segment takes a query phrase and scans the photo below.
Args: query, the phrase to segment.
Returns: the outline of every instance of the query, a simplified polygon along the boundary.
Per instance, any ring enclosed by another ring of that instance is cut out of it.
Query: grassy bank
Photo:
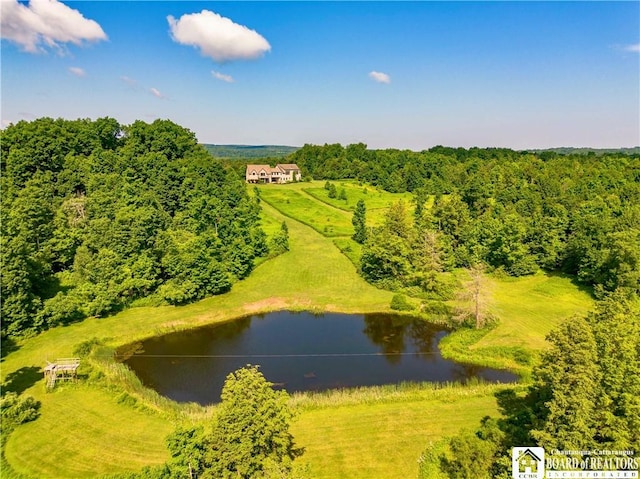
[[[491,292],[488,309],[497,322],[481,330],[469,329],[461,329],[443,339],[439,344],[443,357],[463,362],[501,369],[510,369],[524,377],[528,376],[539,352],[546,347],[545,336],[559,323],[576,315],[584,315],[593,307],[593,299],[587,290],[578,288],[568,276],[557,274],[539,274],[518,278],[502,278],[486,277]]]

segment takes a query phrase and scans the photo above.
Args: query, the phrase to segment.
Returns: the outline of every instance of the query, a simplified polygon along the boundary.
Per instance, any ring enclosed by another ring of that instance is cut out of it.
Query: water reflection
[[[289,392],[396,383],[403,381],[460,381],[475,377],[493,381],[512,381],[516,377],[509,373],[478,367],[471,367],[443,360],[436,345],[448,333],[422,320],[385,314],[352,315],[278,312],[260,316],[246,317],[230,322],[153,338],[142,343],[142,349],[130,348],[133,353],[125,362],[137,373],[144,384],[177,401],[193,401],[205,404],[217,401],[225,378],[231,372],[249,363],[259,364],[266,377]]]
[[[402,361],[402,353],[413,350],[417,356],[425,360],[433,360],[434,353],[437,349],[437,343],[446,333],[441,330],[435,329],[433,325],[426,322],[403,316],[395,316],[383,314],[365,314],[364,319],[365,327],[363,331],[373,343],[379,346],[385,357],[391,363],[396,364]],[[410,340],[410,344],[405,343]]]

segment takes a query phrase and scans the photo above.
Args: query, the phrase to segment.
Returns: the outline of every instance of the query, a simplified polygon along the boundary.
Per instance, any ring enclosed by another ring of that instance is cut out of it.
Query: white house
[[[267,165],[247,165],[246,174],[246,181],[249,183],[284,183],[301,180],[301,173],[299,167],[295,164],[278,164],[274,167]]]

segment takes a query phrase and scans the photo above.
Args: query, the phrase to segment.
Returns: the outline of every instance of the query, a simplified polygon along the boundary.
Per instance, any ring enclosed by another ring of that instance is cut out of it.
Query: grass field
[[[230,293],[181,307],[155,307],[133,308],[111,317],[88,319],[80,323],[54,329],[22,342],[2,359],[0,375],[14,386],[42,402],[41,417],[31,423],[18,427],[9,437],[4,450],[7,461],[16,471],[35,478],[83,477],[137,470],[144,465],[161,463],[166,456],[164,438],[176,421],[192,419],[186,411],[182,416],[162,407],[140,407],[147,400],[135,391],[128,391],[139,404],[133,407],[132,401],[117,401],[124,387],[112,381],[108,389],[98,380],[60,388],[45,394],[40,370],[47,359],[71,356],[77,344],[95,337],[111,348],[159,334],[230,319],[248,314],[282,309],[351,312],[388,312],[392,293],[372,287],[359,276],[354,265],[333,243],[333,238],[320,234],[263,202],[265,220],[272,229],[286,219],[289,229],[291,251],[260,264],[249,278],[235,285]],[[397,399],[381,400],[334,395],[325,404],[299,405],[305,401],[294,398],[293,403],[300,412],[293,427],[298,443],[307,449],[304,457],[316,477],[415,477],[418,456],[429,440],[455,433],[461,427],[474,428],[481,416],[496,412],[491,387],[477,390],[461,387],[440,397],[429,394],[397,397],[391,393],[381,395]],[[552,326],[575,312],[584,312],[591,304],[589,297],[564,277],[540,275],[516,279],[494,279],[494,308],[500,319],[498,326],[468,347],[482,358],[497,348],[511,347],[544,348],[544,335]],[[272,200],[298,193],[305,184],[287,186],[261,187],[261,194]],[[350,213],[333,208],[307,195],[310,204],[346,217],[350,225]],[[285,210],[293,217],[304,208]],[[2,477],[11,477],[11,470],[3,470]]]
[[[152,414],[134,409],[128,405],[119,403],[112,393],[80,385],[72,387],[64,386],[56,392],[40,396],[41,405],[41,418],[17,428],[10,438],[5,449],[5,458],[17,472],[39,478],[75,477],[92,477],[117,471],[136,471],[147,465],[163,464],[169,456],[163,440],[173,429],[171,422],[155,418]]]
[[[575,315],[584,315],[593,307],[593,299],[588,289],[577,287],[569,276],[558,274],[539,274],[518,278],[506,278],[492,281],[492,311],[495,316],[501,319],[499,327],[491,331],[473,347],[480,348],[492,346],[520,346],[535,349],[543,349],[546,343],[544,339],[551,329],[561,321]]]
[[[331,237],[340,236],[349,236],[353,234],[353,227],[351,221],[351,214],[340,209],[332,207],[308,195],[300,190],[282,188],[282,185],[265,185],[260,187],[261,197],[264,201],[277,209],[286,216],[293,218],[311,227],[325,236]]]
[[[545,337],[559,323],[576,315],[585,315],[593,306],[593,299],[589,292],[576,286],[568,276],[559,274],[539,274],[517,278],[495,278],[490,276],[484,277],[489,292],[488,309],[492,316],[498,319],[497,325],[489,329],[477,330],[461,330],[443,339],[440,345],[443,356],[450,359],[504,369],[511,369],[527,378],[538,353],[546,347]]]
[[[404,201],[407,207],[409,214],[413,213],[414,206],[412,202],[412,193],[393,194],[369,185],[360,185],[356,183],[339,181],[341,182],[333,182],[338,190],[345,189],[347,199],[346,201],[335,198],[328,198],[328,191],[324,189],[324,183],[320,182],[314,182],[308,187],[302,187],[303,192],[333,207],[350,212],[352,214],[359,200],[364,200],[367,211],[367,222],[369,226],[378,226],[382,224],[385,212],[393,202]]]
[[[384,214],[392,203],[404,200],[409,216],[413,213],[413,206],[410,193],[394,194],[370,186],[364,186],[350,182],[333,182],[339,190],[344,188],[347,196],[347,201],[328,197],[328,192],[324,188],[324,182],[316,181],[309,183],[300,183],[288,185],[259,185],[261,197],[268,203],[287,216],[293,218],[313,228],[320,233],[329,237],[350,236],[354,233],[351,221],[357,202],[361,199],[365,202],[367,210],[367,226],[380,226],[384,220]]]
[[[417,459],[428,443],[458,432],[462,429],[474,429],[482,417],[497,413],[496,399],[493,395],[501,386],[486,385],[445,389],[433,391],[410,391],[406,394],[399,394],[394,398],[371,401],[364,400],[360,403],[351,403],[341,397],[323,407],[304,411],[294,423],[292,429],[297,442],[307,449],[301,461],[309,463],[311,477],[321,479],[363,479],[374,478],[395,479],[416,478],[418,471]]]

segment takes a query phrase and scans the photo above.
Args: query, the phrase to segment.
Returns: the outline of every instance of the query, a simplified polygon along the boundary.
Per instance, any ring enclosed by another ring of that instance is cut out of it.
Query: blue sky
[[[267,2],[109,1],[46,3],[40,0],[17,4],[14,0],[2,0],[1,118],[3,124],[44,116],[71,118],[115,117],[122,123],[166,117],[194,131],[201,142],[223,144],[367,143],[372,148],[396,147],[420,150],[434,145],[527,148],[566,146],[619,147],[640,145],[640,2]],[[66,21],[47,22],[66,14]]]

